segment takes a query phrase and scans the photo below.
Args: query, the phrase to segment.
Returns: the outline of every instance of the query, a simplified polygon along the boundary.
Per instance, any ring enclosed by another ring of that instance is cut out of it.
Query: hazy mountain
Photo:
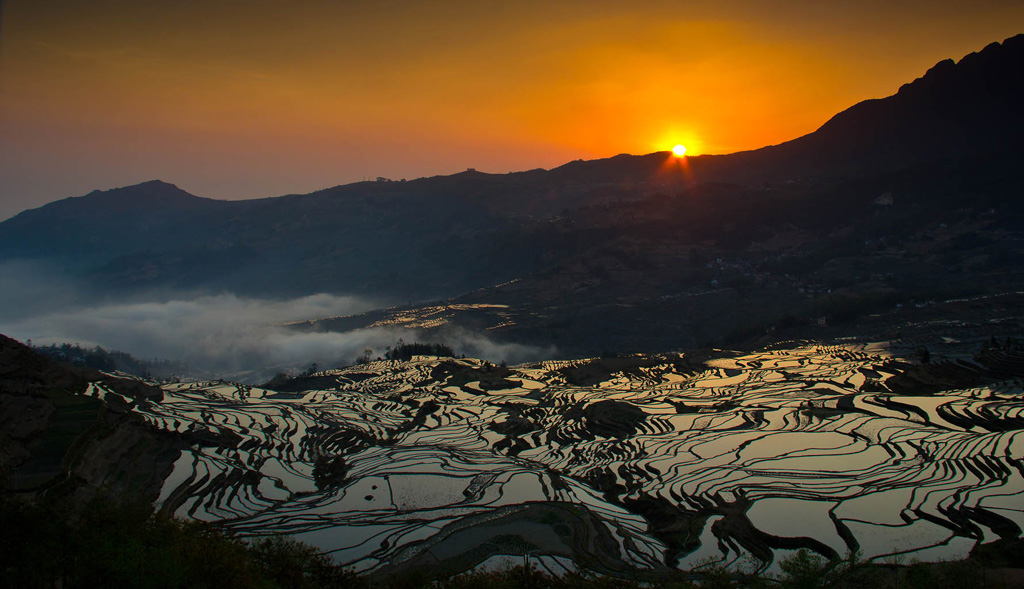
[[[326,292],[368,295],[389,303],[464,295],[459,302],[508,305],[516,319],[494,332],[508,337],[553,338],[565,345],[584,337],[616,347],[665,345],[685,329],[690,344],[834,313],[836,291],[888,305],[949,295],[1019,289],[1021,156],[1024,131],[1024,34],[954,62],[945,60],[891,97],[862,102],[839,114],[811,134],[780,145],[724,156],[699,156],[678,160],[666,152],[569,163],[558,168],[501,175],[472,172],[403,182],[362,182],[302,195],[234,202],[197,198],[167,183],[155,181],[57,201],[0,223],[0,259],[53,267],[104,297],[167,289],[281,296]],[[472,292],[516,279],[520,281],[497,289]]]
[[[458,293],[468,289],[507,280],[533,268],[529,248],[542,246],[520,240],[522,224],[549,217],[553,212],[589,199],[605,200],[629,195],[628,187],[574,186],[538,181],[538,172],[501,176],[471,173],[406,182],[367,182],[333,188],[306,195],[237,202],[216,201],[192,196],[171,185],[156,181],[59,201],[19,215],[0,225],[0,254],[5,259],[24,259],[60,265],[103,289],[204,288],[242,293],[299,294],[313,292],[369,293],[405,300]]]

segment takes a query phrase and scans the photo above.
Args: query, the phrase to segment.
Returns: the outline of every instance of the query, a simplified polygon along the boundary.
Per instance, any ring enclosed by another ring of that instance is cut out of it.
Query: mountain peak
[[[123,195],[186,195],[193,198],[198,198],[170,183],[157,179],[143,182],[131,185],[114,188],[106,190],[94,190],[85,196],[91,197],[95,195],[108,195],[112,194]]]
[[[74,218],[82,220],[99,216],[110,216],[125,215],[126,222],[130,219],[139,219],[150,214],[183,213],[192,210],[198,205],[217,201],[193,195],[172,184],[159,180],[151,180],[146,182],[105,190],[94,190],[82,196],[70,197],[49,203],[41,207],[24,211],[7,222],[16,224],[29,223],[38,218],[61,219],[69,219]]]
[[[59,206],[66,207],[91,206],[112,207],[122,210],[142,210],[186,207],[199,201],[208,201],[208,199],[196,196],[170,183],[160,180],[151,180],[140,183],[106,190],[95,190],[81,197],[73,197],[52,203],[43,208]]]
[[[902,86],[896,96],[919,90],[931,92],[954,89],[960,92],[972,92],[985,91],[1015,83],[1019,88],[1021,76],[1018,69],[1024,60],[1024,33],[998,42],[993,42],[979,51],[968,54],[955,63],[953,59],[946,59],[939,62],[927,71],[924,76]]]
[[[159,179],[155,179],[132,185],[135,187],[164,187],[177,189],[181,190],[177,186],[171,183],[166,182]]]
[[[919,78],[902,86],[896,94],[885,98],[865,100],[837,114],[813,133],[779,145],[725,157],[725,176],[760,179],[811,176],[819,177],[856,174],[887,169],[898,169],[924,161],[957,157],[988,156],[1003,152],[1020,150],[1019,138],[1024,131],[1024,75],[1024,35],[1017,35],[965,56],[958,62],[948,59],[940,61]]]

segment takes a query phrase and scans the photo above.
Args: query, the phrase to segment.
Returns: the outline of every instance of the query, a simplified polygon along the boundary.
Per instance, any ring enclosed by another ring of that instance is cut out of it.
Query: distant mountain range
[[[231,292],[242,295],[285,297],[321,292],[367,295],[391,303],[457,298],[458,310],[447,312],[445,325],[487,330],[496,337],[533,343],[548,339],[577,352],[743,341],[769,330],[839,322],[937,298],[1021,290],[1024,247],[1021,157],[1024,151],[1024,34],[954,61],[945,60],[889,98],[864,101],[837,115],[813,133],[779,145],[729,155],[676,158],[667,152],[572,162],[558,168],[497,175],[474,172],[399,182],[361,182],[302,195],[232,202],[200,198],[159,180],[57,201],[0,223],[0,259],[44,266],[79,281],[83,290],[107,296],[154,291]],[[417,304],[397,309],[310,325],[314,330],[364,327],[401,313],[417,315]]]

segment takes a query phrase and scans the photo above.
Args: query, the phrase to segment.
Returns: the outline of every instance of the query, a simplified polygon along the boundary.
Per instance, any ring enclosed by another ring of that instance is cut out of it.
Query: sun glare
[[[686,147],[680,144],[676,144],[672,149],[672,151],[676,156],[680,157],[684,156],[687,150]]]

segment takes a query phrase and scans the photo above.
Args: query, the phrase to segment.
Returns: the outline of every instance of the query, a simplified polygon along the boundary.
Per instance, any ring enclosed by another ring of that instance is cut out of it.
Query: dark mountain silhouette
[[[1005,150],[1021,151],[1020,140],[1024,130],[1024,35],[1018,35],[966,56],[958,64],[949,59],[938,63],[922,77],[901,87],[896,95],[884,99],[866,100],[838,114],[813,133],[786,143],[709,161],[705,172],[714,175],[734,174],[749,179],[777,179],[795,175],[836,176],[895,169],[934,159],[954,159],[966,156],[995,154]]]
[[[373,295],[396,303],[464,295],[461,300],[496,300],[532,318],[505,329],[568,341],[591,336],[636,345],[651,329],[664,331],[663,339],[685,328],[713,339],[841,308],[834,291],[844,289],[889,305],[913,287],[918,298],[938,293],[1020,287],[1013,268],[1020,255],[1020,137],[1024,136],[1024,34],[953,62],[945,60],[889,98],[864,101],[837,115],[813,133],[779,145],[728,155],[676,159],[667,152],[568,163],[558,168],[499,175],[474,172],[399,182],[360,182],[303,195],[234,202],[203,199],[158,181],[65,199],[0,222],[0,259],[51,265],[105,296],[151,289],[215,290],[250,295],[288,296],[324,292]],[[644,328],[627,326],[624,319],[608,330],[607,317],[628,317]],[[720,292],[699,304],[692,296],[701,291]],[[499,289],[476,291],[515,279],[521,281]],[[659,322],[666,312],[679,320]]]
[[[20,255],[30,256],[60,253],[79,255],[105,255],[120,248],[137,249],[155,241],[154,229],[162,231],[180,229],[197,216],[224,206],[225,202],[197,197],[165,182],[155,180],[136,185],[104,191],[97,190],[85,196],[68,198],[26,211],[3,223],[3,230],[0,238],[4,252],[11,256]]]
[[[1020,139],[1024,131],[1024,35],[1018,35],[968,55],[956,63],[951,58],[938,63],[922,77],[901,87],[895,96],[863,101],[835,116],[813,133],[778,145],[721,156],[689,157],[693,182],[727,181],[752,183],[809,177],[847,177],[898,169],[921,162],[1021,150]],[[657,177],[678,178],[664,164],[672,159],[667,151],[643,156],[623,156],[586,162],[572,162],[550,172],[569,181],[582,177],[612,182],[637,182]]]

